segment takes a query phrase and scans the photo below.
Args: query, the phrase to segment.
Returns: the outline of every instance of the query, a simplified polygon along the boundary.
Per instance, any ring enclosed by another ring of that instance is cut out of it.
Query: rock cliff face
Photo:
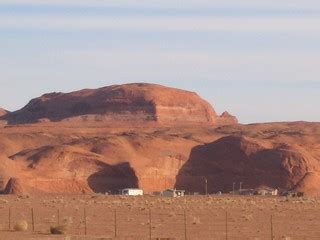
[[[177,178],[176,187],[193,191],[204,191],[203,186],[199,188],[199,182],[203,181],[203,177],[207,178],[211,185],[210,187],[211,191],[223,191],[231,188],[233,182],[242,182],[244,188],[255,188],[266,185],[271,187],[283,189],[294,189],[305,177],[309,173],[320,170],[319,159],[312,156],[308,155],[304,149],[298,146],[281,143],[275,144],[267,140],[238,136],[227,136],[211,143],[194,148],[187,163],[181,168]]]
[[[217,119],[217,115],[211,105],[201,98],[195,93],[153,84],[127,84],[125,85],[117,85],[93,90],[89,89],[68,93],[56,93],[46,94],[38,98],[32,100],[22,109],[7,115],[5,120],[11,124],[45,122],[60,122],[60,121],[77,123],[81,122],[117,124],[123,123],[136,124],[155,123],[168,125],[201,124],[213,125]]]
[[[7,113],[7,111],[5,109],[1,108],[0,109],[0,117],[6,115]]]

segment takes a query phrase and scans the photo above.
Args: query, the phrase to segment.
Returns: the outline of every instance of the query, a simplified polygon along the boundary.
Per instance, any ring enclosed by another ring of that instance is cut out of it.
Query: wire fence
[[[29,209],[24,207],[6,208],[0,209],[2,231],[8,231],[13,230],[15,224],[19,221],[23,220],[27,221],[29,226],[28,231],[37,234],[50,234],[50,226],[63,225],[68,226],[67,230],[67,234],[73,236],[98,236],[110,239],[137,239],[142,240],[146,239],[169,240],[204,240],[208,239],[235,240],[241,239],[268,240],[282,239],[287,240],[320,239],[320,215],[314,212],[302,212],[297,215],[293,214],[290,220],[285,212],[267,212],[249,213],[245,211],[238,211],[219,209],[201,209],[197,210],[181,209],[151,209],[142,207],[140,208],[127,208],[115,209],[90,206],[83,208],[79,207],[67,208],[42,207]]]

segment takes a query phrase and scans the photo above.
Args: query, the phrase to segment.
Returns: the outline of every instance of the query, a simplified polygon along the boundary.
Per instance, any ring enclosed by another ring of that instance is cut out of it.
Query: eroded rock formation
[[[87,89],[70,93],[56,93],[46,94],[38,98],[31,100],[25,107],[18,111],[8,114],[5,119],[11,124],[23,123],[50,122],[88,123],[94,124],[105,123],[116,125],[124,123],[135,125],[150,123],[157,123],[166,125],[197,124],[203,124],[212,125],[215,123],[217,116],[211,105],[201,98],[195,93],[153,84],[134,84],[118,85],[96,89]]]
[[[25,193],[25,190],[20,179],[16,178],[10,178],[4,190],[4,194],[21,194]]]
[[[11,125],[0,129],[0,179],[19,178],[10,180],[5,192],[10,193],[25,191],[32,192],[67,193],[114,192],[123,187],[141,187],[147,192],[161,191],[167,188],[182,188],[192,192],[204,192],[204,179],[208,178],[208,189],[210,193],[218,191],[228,192],[232,190],[232,182],[243,182],[243,188],[253,188],[261,186],[275,187],[283,190],[296,189],[313,196],[320,196],[320,123],[308,123],[304,122],[252,124],[246,125],[236,124],[236,118],[227,113],[217,116],[212,107],[195,93],[149,84],[130,84],[103,88],[95,90],[86,90],[65,94],[61,93],[47,94],[32,101],[21,110],[3,116],[2,121],[8,121]],[[20,126],[15,123],[25,123]]]
[[[224,112],[219,116],[218,117],[216,121],[216,124],[219,125],[229,125],[236,124],[238,123],[238,119],[234,116],[229,113],[229,112],[226,111]]]

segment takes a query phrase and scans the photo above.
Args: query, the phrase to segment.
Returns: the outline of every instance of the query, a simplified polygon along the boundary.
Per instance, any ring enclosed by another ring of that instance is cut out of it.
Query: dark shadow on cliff
[[[134,170],[129,163],[125,162],[126,163],[122,163],[115,165],[111,165],[104,163],[100,163],[101,170],[89,176],[87,180],[90,187],[95,193],[104,193],[108,192],[117,193],[120,189],[129,188],[139,188],[139,182]]]
[[[282,151],[277,149],[266,149],[254,141],[243,137],[235,136],[227,136],[210,143],[194,147],[187,162],[183,165],[176,177],[176,181],[175,188],[179,189],[183,189],[190,193],[194,192],[205,193],[206,186],[205,179],[208,179],[208,193],[215,193],[219,191],[226,192],[232,191],[234,182],[235,184],[235,189],[239,190],[239,183],[242,182],[242,188],[249,189],[253,189],[263,185],[276,188],[289,188],[290,183],[287,170],[283,166],[284,155]]]
[[[91,94],[81,94],[74,96],[70,94],[54,93],[42,95],[42,98],[46,98],[46,101],[41,100],[41,98],[37,98],[30,101],[26,106],[19,110],[14,112],[8,113],[0,117],[0,120],[4,120],[8,122],[8,124],[17,124],[36,123],[42,119],[47,119],[53,122],[57,122],[74,117],[82,117],[82,120],[86,121],[89,115],[123,114],[130,112],[133,114],[144,112],[150,115],[150,118],[155,115],[156,110],[153,102],[147,100],[140,96],[129,96],[123,89],[113,89],[112,87],[99,89]],[[131,97],[130,101],[126,99]],[[98,117],[95,121],[99,121]]]

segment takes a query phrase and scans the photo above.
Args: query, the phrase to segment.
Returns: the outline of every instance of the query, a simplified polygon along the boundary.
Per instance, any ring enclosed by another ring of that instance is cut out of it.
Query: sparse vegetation
[[[201,222],[201,221],[199,217],[195,217],[195,215],[192,219],[192,224],[195,225],[202,223]]]
[[[44,195],[16,201],[12,196],[3,196],[3,199],[9,200],[11,211],[11,227],[12,231],[17,220],[29,220],[29,228],[22,224],[14,232],[8,231],[8,205],[3,205],[0,216],[2,227],[0,234],[0,239],[26,239],[30,234],[37,237],[49,232],[53,238],[68,239],[69,232],[75,235],[70,239],[83,239],[87,232],[87,240],[104,236],[108,239],[112,239],[116,230],[118,235],[125,236],[133,233],[133,239],[141,239],[151,232],[152,239],[169,239],[173,237],[179,238],[184,232],[185,223],[184,212],[186,212],[186,227],[189,240],[198,237],[202,239],[221,239],[225,232],[226,212],[228,213],[228,231],[231,235],[241,233],[245,239],[267,239],[266,236],[270,236],[271,220],[272,213],[273,234],[278,239],[288,240],[303,236],[316,239],[318,233],[316,229],[319,217],[320,199],[292,199],[288,202],[282,197],[238,196],[224,195],[200,196],[188,196],[184,198],[169,198],[149,196],[138,198],[123,198],[119,196],[106,196],[98,200],[90,195],[80,195],[76,197],[72,195]],[[31,215],[30,208],[34,208],[35,233],[32,232]],[[87,209],[86,218],[83,211],[85,207]],[[296,228],[296,232],[291,231],[292,227]],[[57,209],[59,209],[59,218],[57,218]],[[53,199],[58,201],[52,202]]]
[[[14,230],[17,231],[21,231],[19,232],[26,231],[28,230],[28,222],[24,220],[22,220],[18,222],[14,225]]]
[[[66,234],[67,230],[67,225],[57,225],[55,226],[51,226],[50,229],[50,233],[56,235],[62,235]]]

